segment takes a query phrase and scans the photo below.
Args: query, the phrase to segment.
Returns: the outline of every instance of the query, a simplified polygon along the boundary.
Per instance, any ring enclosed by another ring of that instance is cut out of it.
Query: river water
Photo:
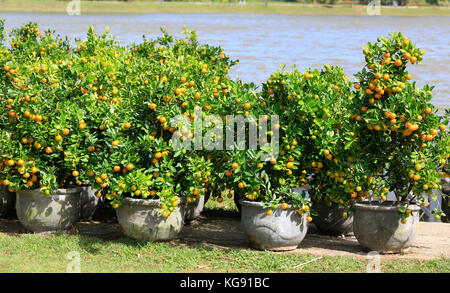
[[[375,42],[378,36],[386,36],[394,30],[401,31],[417,44],[419,48],[427,50],[422,64],[410,67],[410,72],[420,87],[426,84],[435,85],[433,103],[440,108],[450,108],[450,83],[449,79],[450,69],[450,17],[423,17],[315,16],[261,15],[176,14],[107,15],[103,14],[89,14],[77,16],[56,14],[0,13],[0,17],[6,18],[7,30],[29,21],[37,22],[42,29],[51,28],[59,34],[83,38],[87,31],[88,26],[94,26],[100,33],[109,25],[112,34],[124,44],[141,40],[144,34],[150,39],[161,35],[160,28],[164,28],[171,34],[181,38],[183,27],[197,31],[201,42],[221,46],[231,58],[240,60],[240,64],[234,67],[230,72],[231,76],[258,83],[265,81],[271,73],[279,69],[281,63],[290,66],[295,65],[300,69],[321,67],[325,64],[342,66],[349,77],[360,70],[364,60],[361,48],[369,41]]]

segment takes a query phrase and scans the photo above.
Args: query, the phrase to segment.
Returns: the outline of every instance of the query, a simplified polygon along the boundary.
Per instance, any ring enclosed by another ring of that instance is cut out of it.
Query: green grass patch
[[[228,213],[231,213],[238,212],[238,210],[236,206],[232,195],[230,194],[224,194],[223,196],[223,200],[222,202],[218,202],[216,198],[210,198],[207,202],[205,206],[206,210],[217,211],[224,211]]]
[[[179,272],[312,272],[365,272],[369,261],[363,258],[345,257],[331,257],[325,256],[321,259],[297,268],[295,266],[316,258],[317,256],[301,254],[265,252],[248,249],[193,248],[178,244],[166,243],[144,243],[125,238],[111,241],[105,241],[97,238],[73,235],[40,235],[24,234],[15,236],[0,234],[0,273],[13,273],[44,272],[57,273],[66,272],[68,266],[72,260],[66,258],[71,251],[79,252],[80,256],[81,272],[91,273],[122,272],[150,272],[154,273]],[[422,272],[426,273],[437,272],[450,272],[450,260],[446,258],[441,258],[429,261],[403,260],[381,260],[381,272]]]

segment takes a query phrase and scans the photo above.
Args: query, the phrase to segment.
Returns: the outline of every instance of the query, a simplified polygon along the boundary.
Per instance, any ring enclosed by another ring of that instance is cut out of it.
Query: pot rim
[[[156,207],[160,208],[161,204],[161,200],[159,199],[145,199],[139,198],[125,197],[121,197],[120,200],[123,204],[125,204],[133,206],[141,206]],[[183,204],[186,204],[187,202],[184,197],[179,197],[181,202],[179,203]]]
[[[83,191],[82,187],[76,186],[72,186],[65,188],[61,188],[51,191],[51,193],[48,197],[66,195],[70,194],[73,195],[79,195]],[[39,195],[47,197],[46,195],[43,194],[43,190],[40,188],[36,189],[27,189],[21,190],[16,192],[19,196],[23,194],[24,195],[30,195],[38,193]]]
[[[240,199],[239,202],[241,205],[242,206],[248,206],[255,207],[263,209],[263,205],[261,202],[247,201],[249,200]],[[289,210],[293,210],[297,211],[299,209],[293,206],[289,204],[287,209],[281,209],[281,204],[278,204],[277,206],[279,210],[285,210],[285,211]]]
[[[386,201],[382,202],[374,201],[366,201],[362,202],[356,203],[354,205],[355,210],[362,210],[378,212],[396,212],[401,208],[403,207],[399,206],[392,206],[396,202],[394,201]],[[419,211],[420,207],[416,204],[411,204],[406,208],[408,208],[412,211]],[[388,206],[384,205],[381,205],[384,203],[388,203],[393,204]]]

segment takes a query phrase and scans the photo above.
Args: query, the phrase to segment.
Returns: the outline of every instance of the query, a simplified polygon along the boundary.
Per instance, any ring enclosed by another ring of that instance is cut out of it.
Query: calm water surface
[[[8,29],[30,21],[37,22],[41,28],[52,28],[59,34],[83,38],[89,25],[103,33],[104,27],[109,26],[113,35],[124,44],[142,40],[142,35],[153,38],[161,35],[160,27],[164,28],[171,34],[181,38],[183,27],[198,31],[200,42],[221,46],[232,59],[239,59],[240,63],[230,71],[231,76],[258,83],[265,81],[271,73],[279,69],[280,64],[295,65],[300,69],[321,67],[326,64],[343,66],[347,75],[351,77],[359,71],[364,61],[361,48],[369,41],[374,42],[379,35],[386,35],[394,30],[400,31],[417,43],[418,47],[427,50],[422,65],[413,66],[409,71],[420,87],[427,83],[435,86],[433,103],[441,108],[450,108],[450,51],[450,17],[404,17],[322,16],[251,15],[171,14],[113,15],[92,15],[70,16],[62,14],[40,14],[0,13],[6,20]]]

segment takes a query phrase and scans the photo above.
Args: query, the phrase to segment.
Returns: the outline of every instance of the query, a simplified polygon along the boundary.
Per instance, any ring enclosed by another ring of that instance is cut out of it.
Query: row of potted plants
[[[35,24],[30,23],[10,32],[10,47],[0,46],[0,90],[2,111],[0,115],[0,182],[9,193],[16,192],[17,215],[25,227],[36,232],[59,232],[69,229],[79,217],[79,194],[89,185],[97,197],[104,197],[117,211],[119,223],[127,236],[140,240],[168,240],[179,234],[185,221],[198,216],[206,195],[219,201],[231,190],[242,213],[243,228],[254,248],[282,250],[296,248],[305,236],[308,222],[314,221],[325,232],[348,233],[354,225],[355,235],[363,246],[380,251],[398,251],[412,244],[414,224],[418,221],[416,206],[426,205],[424,194],[441,188],[439,178],[447,176],[450,146],[447,128],[449,111],[441,116],[430,102],[432,86],[417,89],[406,69],[407,65],[421,62],[423,53],[398,32],[364,48],[367,65],[356,76],[358,83],[352,83],[341,68],[326,65],[321,70],[289,71],[283,68],[274,74],[259,88],[253,84],[230,80],[227,73],[236,62],[225,55],[220,47],[199,44],[195,32],[185,31],[186,39],[175,40],[164,31],[161,38],[120,46],[107,31],[99,35],[91,27],[85,40],[71,40],[49,31],[41,33]],[[395,194],[396,201],[387,201],[389,191]],[[0,37],[6,40],[2,21]],[[434,215],[439,218],[444,212],[435,210]],[[239,140],[249,132],[249,140]],[[260,135],[253,142],[251,134]]]

